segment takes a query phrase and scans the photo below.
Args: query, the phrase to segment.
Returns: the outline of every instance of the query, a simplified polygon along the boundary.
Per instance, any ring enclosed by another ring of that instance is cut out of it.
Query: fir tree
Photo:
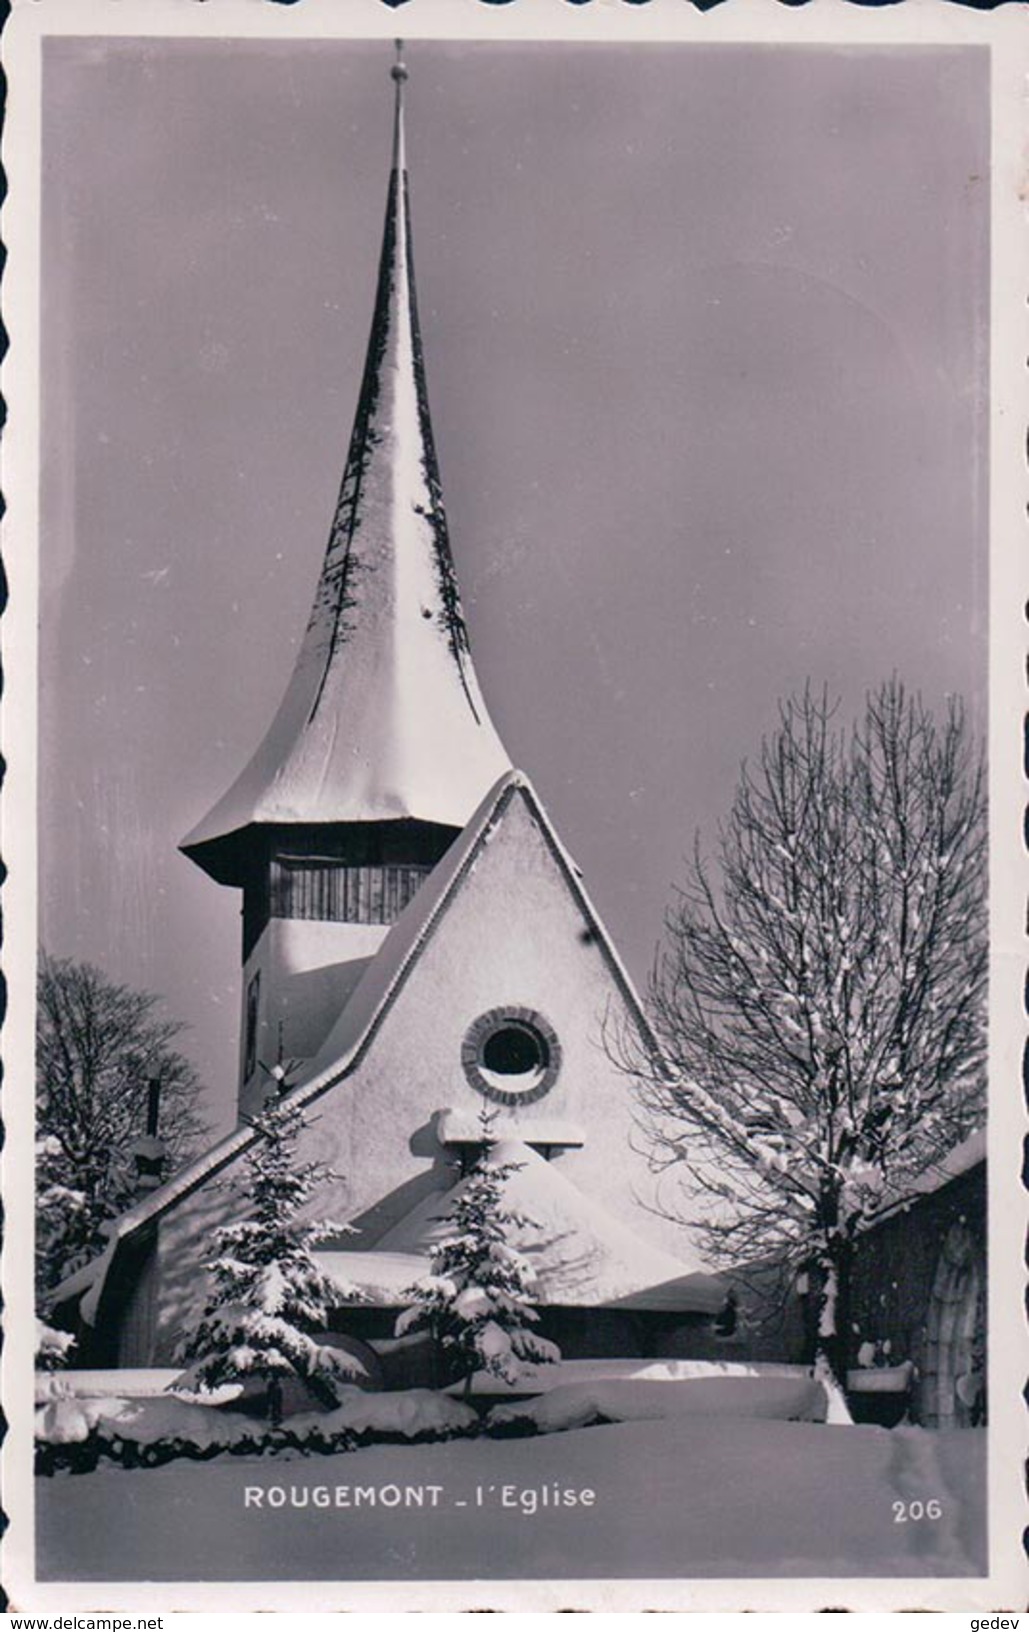
[[[504,1205],[503,1194],[508,1179],[522,1164],[495,1160],[489,1135],[491,1115],[482,1113],[484,1144],[475,1168],[457,1188],[444,1218],[449,1227],[442,1239],[430,1247],[431,1273],[410,1290],[415,1303],[396,1320],[396,1335],[427,1329],[442,1353],[455,1379],[463,1379],[465,1398],[470,1394],[473,1375],[480,1370],[510,1384],[517,1383],[522,1363],[560,1361],[559,1348],[529,1329],[539,1318],[531,1302],[535,1273],[526,1257],[510,1245],[510,1230],[532,1222]]]
[[[248,1203],[248,1216],[217,1229],[215,1255],[205,1266],[214,1284],[199,1325],[183,1344],[180,1358],[191,1363],[172,1385],[176,1391],[209,1388],[250,1376],[266,1382],[269,1412],[273,1423],[281,1420],[283,1378],[299,1377],[323,1404],[330,1407],[338,1403],[337,1385],[360,1372],[350,1357],[318,1341],[317,1334],[326,1327],[328,1308],[353,1296],[322,1271],[311,1251],[318,1243],[349,1230],[339,1224],[302,1218],[300,1213],[327,1172],[320,1164],[296,1162],[296,1143],[307,1123],[300,1108],[288,1096],[271,1103],[253,1123],[258,1138],[245,1157],[246,1175],[236,1188]]]

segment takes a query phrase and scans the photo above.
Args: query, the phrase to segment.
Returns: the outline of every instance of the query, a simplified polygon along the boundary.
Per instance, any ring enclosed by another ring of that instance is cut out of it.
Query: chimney
[[[158,1134],[161,1086],[160,1078],[151,1078],[148,1082],[148,1089],[146,1131],[148,1137],[156,1138]]]
[[[166,1149],[158,1134],[160,1104],[161,1082],[159,1078],[150,1078],[147,1084],[147,1107],[145,1135],[137,1139],[131,1147],[136,1169],[136,1190],[143,1194],[158,1188],[162,1181],[167,1159]]]

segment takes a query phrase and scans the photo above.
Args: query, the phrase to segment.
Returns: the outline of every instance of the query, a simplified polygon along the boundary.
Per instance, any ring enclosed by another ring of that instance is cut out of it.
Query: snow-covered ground
[[[232,1458],[204,1464],[182,1462],[140,1472],[113,1469],[37,1481],[40,1578],[54,1580],[311,1580],[779,1576],[966,1576],[985,1570],[985,1434],[980,1431],[941,1433],[736,1418],[687,1417],[595,1427],[523,1440],[461,1440],[415,1446],[378,1446],[345,1455],[270,1462]],[[542,1503],[555,1486],[578,1495],[575,1505]],[[923,1516],[929,1501],[939,1503],[939,1518]]]

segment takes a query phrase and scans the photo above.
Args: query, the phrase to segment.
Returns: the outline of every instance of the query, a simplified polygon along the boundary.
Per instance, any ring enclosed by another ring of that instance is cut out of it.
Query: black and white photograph
[[[11,510],[8,520],[8,1095],[6,1284],[20,1339],[6,1350],[11,1606],[220,1608],[360,1607],[379,1586],[393,1608],[1018,1608],[1018,1395],[1027,1352],[1019,1284],[1019,1079],[1018,622],[1024,495],[1006,493],[1023,426],[997,336],[1025,304],[1000,281],[1016,201],[1005,168],[1026,127],[1001,115],[1017,69],[1006,18],[927,5],[927,26],[855,12],[821,33],[790,9],[623,7],[616,27],[588,5],[535,32],[522,6],[357,4],[352,26],[320,8],[16,6],[6,143]]]

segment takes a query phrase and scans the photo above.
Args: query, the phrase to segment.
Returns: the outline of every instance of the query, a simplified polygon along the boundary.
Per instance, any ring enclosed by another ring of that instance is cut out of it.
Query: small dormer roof
[[[715,1314],[725,1301],[725,1286],[719,1279],[644,1239],[596,1199],[579,1189],[571,1178],[518,1138],[504,1138],[491,1145],[490,1163],[511,1166],[504,1188],[505,1203],[516,1216],[509,1230],[509,1242],[526,1256],[535,1273],[534,1297],[542,1304],[572,1306],[621,1305]],[[471,1181],[465,1177],[449,1192],[426,1195],[376,1245],[384,1253],[427,1257],[452,1229],[452,1203]],[[336,1261],[345,1265],[348,1254],[342,1253]]]

